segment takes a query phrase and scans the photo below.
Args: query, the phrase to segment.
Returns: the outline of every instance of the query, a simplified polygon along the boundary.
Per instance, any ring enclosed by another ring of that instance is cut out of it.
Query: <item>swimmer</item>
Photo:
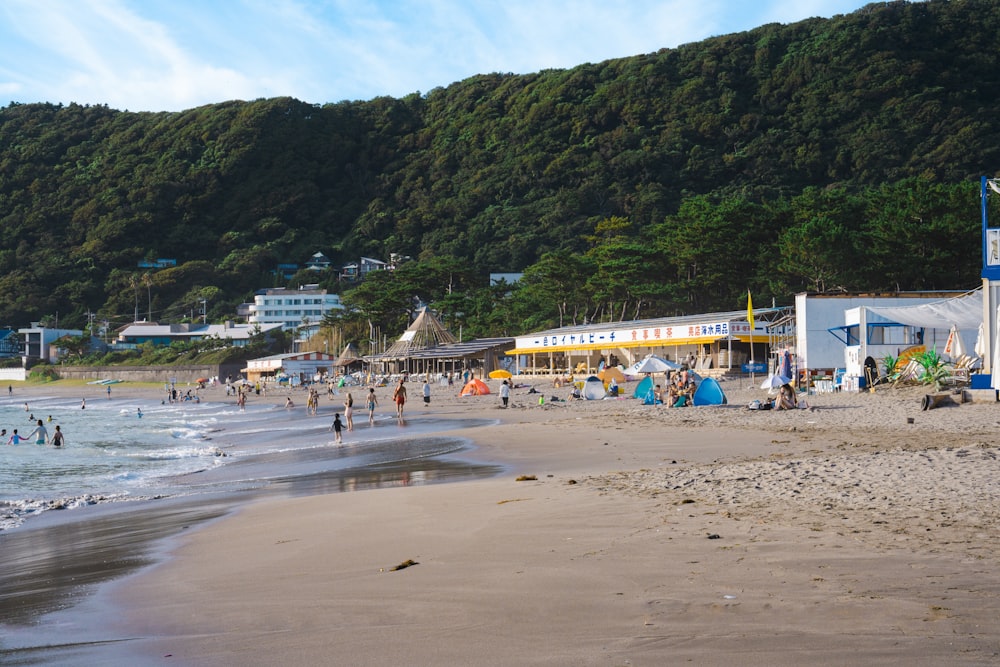
[[[64,443],[64,436],[61,430],[59,425],[55,425],[55,431],[52,437],[51,442],[52,446],[61,447]]]

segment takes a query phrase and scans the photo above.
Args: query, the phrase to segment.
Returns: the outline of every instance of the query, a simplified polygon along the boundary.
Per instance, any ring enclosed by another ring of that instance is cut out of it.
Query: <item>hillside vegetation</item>
[[[303,263],[318,249],[338,266],[363,256],[409,255],[412,267],[350,291],[332,273],[298,275],[289,284],[316,281],[343,294],[358,310],[342,322],[371,323],[395,334],[417,297],[435,303],[450,324],[472,335],[498,335],[575,322],[741,308],[749,287],[760,305],[805,290],[904,290],[973,287],[980,267],[978,177],[1000,168],[1000,2],[877,2],[850,15],[763,27],[650,54],[525,75],[486,74],[405,98],[317,105],[287,98],[222,103],[175,113],[133,113],[96,106],[29,104],[0,108],[0,324],[22,325],[39,319],[82,328],[91,314],[113,326],[144,316],[167,322],[191,318],[206,299],[211,320],[227,317],[258,288],[286,284],[273,273],[279,263]],[[491,290],[485,283],[489,271],[527,271],[522,285]],[[136,268],[141,259],[176,258],[177,266],[153,271]]]

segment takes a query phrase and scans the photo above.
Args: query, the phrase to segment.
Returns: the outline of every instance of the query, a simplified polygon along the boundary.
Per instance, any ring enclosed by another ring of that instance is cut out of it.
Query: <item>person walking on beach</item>
[[[367,399],[367,406],[369,417],[369,422],[370,426],[374,426],[374,411],[378,403],[374,387],[370,387]]]
[[[40,445],[44,445],[48,443],[48,435],[47,430],[43,424],[43,420],[38,419],[36,428],[24,439],[28,440],[35,439],[35,444]]]
[[[426,407],[430,404],[431,394],[431,386],[429,380],[425,380],[422,388],[423,396],[423,401]]]
[[[504,408],[507,408],[509,400],[510,394],[510,386],[506,378],[502,383],[500,390],[500,397]]]
[[[346,423],[347,431],[353,431],[353,399],[352,394],[348,391],[344,404],[344,412]]]
[[[107,387],[107,396],[110,401],[111,398],[111,387],[109,384]]]
[[[403,415],[403,407],[406,401],[406,389],[404,385],[404,379],[401,378],[394,391],[393,395],[393,399],[396,405],[396,412],[398,418],[402,419]]]
[[[339,413],[336,413],[334,420],[331,427],[335,434],[335,439],[338,444],[342,444],[342,424]]]
[[[64,435],[59,425],[56,425],[51,441],[51,444],[56,447],[60,447],[64,445]]]

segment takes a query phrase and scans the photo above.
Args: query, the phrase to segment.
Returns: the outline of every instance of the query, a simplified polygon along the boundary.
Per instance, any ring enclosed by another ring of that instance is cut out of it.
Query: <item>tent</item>
[[[590,376],[583,382],[582,394],[584,399],[591,400],[596,400],[603,399],[606,394],[606,389],[601,379],[596,376]]]
[[[617,367],[613,366],[609,366],[600,371],[597,377],[605,383],[609,383],[613,379],[619,384],[625,383],[626,379],[624,373]]]
[[[463,387],[460,393],[460,396],[471,396],[486,395],[491,393],[488,385],[478,378],[473,378]]]
[[[703,379],[697,388],[693,397],[692,402],[694,406],[709,405],[722,405],[727,404],[727,399],[720,385],[714,378],[709,377]]]
[[[654,388],[654,384],[651,377],[646,377],[639,382],[633,393],[633,398],[645,399],[648,394],[652,392]]]

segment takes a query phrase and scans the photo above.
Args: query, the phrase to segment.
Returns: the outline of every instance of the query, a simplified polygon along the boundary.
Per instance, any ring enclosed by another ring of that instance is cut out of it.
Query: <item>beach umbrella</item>
[[[650,355],[628,367],[625,371],[625,375],[629,375],[634,376],[649,373],[661,373],[670,370],[677,370],[681,368],[679,364],[661,358],[656,356]]]
[[[981,358],[985,356],[987,350],[986,345],[986,339],[984,323],[980,322],[979,324],[977,338],[974,349],[976,355]]]
[[[509,371],[500,369],[489,372],[489,377],[493,379],[508,379],[512,377],[511,373]]]
[[[780,374],[783,376],[790,377],[792,376],[791,363],[791,355],[788,349],[783,351],[781,358],[781,363]]]
[[[994,389],[1000,389],[1000,307],[998,307],[997,314],[997,324],[992,356],[990,360],[991,368],[991,381],[990,386]]]
[[[760,386],[761,389],[775,389],[779,388],[785,384],[791,384],[791,378],[780,374],[771,374]]]
[[[943,351],[945,355],[952,361],[956,361],[966,354],[963,342],[956,325],[952,325],[950,332]]]

